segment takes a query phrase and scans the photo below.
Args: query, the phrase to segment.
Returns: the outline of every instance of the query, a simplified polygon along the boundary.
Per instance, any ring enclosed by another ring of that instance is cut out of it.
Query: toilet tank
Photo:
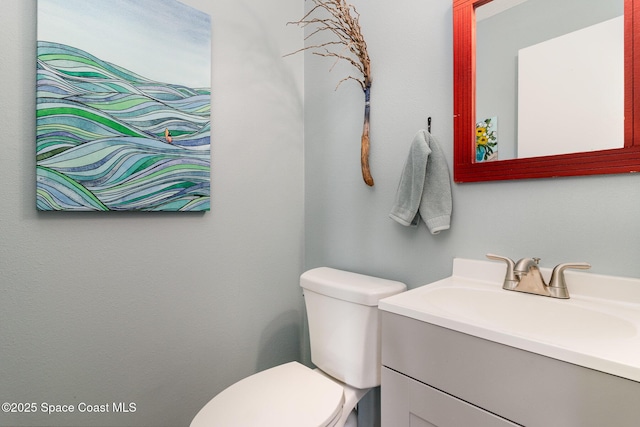
[[[380,335],[380,319],[377,306],[380,299],[405,291],[407,286],[403,283],[325,267],[321,267],[304,272],[299,280],[303,290],[308,320],[312,362],[325,373],[347,384],[360,389],[374,387],[380,385],[381,352]]]

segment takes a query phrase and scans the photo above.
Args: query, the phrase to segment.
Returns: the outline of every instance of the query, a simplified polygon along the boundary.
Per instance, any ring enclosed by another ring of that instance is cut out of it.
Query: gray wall
[[[202,215],[117,215],[37,214],[34,206],[35,2],[8,0],[0,14],[2,97],[0,120],[4,150],[0,159],[3,205],[0,215],[0,401],[67,403],[137,402],[134,415],[0,415],[0,425],[183,426],[212,395],[248,374],[291,359],[309,360],[305,344],[300,345],[303,311],[297,278],[302,269],[325,265],[401,280],[413,287],[450,275],[453,256],[481,259],[489,251],[515,257],[539,255],[544,266],[570,260],[592,261],[594,273],[640,276],[637,213],[640,209],[640,175],[455,185],[452,229],[434,237],[421,225],[418,230],[404,228],[387,217],[412,137],[433,116],[433,132],[452,161],[452,33],[451,0],[352,1],[358,8],[373,64],[371,169],[377,184],[371,189],[361,181],[359,159],[363,106],[362,91],[351,81],[334,91],[337,82],[351,72],[340,64],[330,73],[331,61],[308,54],[281,58],[302,44],[302,33],[283,24],[302,15],[302,0],[216,0],[183,0],[213,15],[213,101],[212,212]]]
[[[451,167],[453,158],[452,123],[452,2],[448,0],[379,2],[353,0],[361,14],[361,23],[372,61],[373,75],[371,126],[371,168],[376,185],[369,189],[360,178],[359,153],[363,103],[362,92],[356,84],[346,83],[334,92],[335,84],[350,71],[345,68],[328,71],[330,64],[323,58],[307,55],[305,66],[305,146],[306,175],[305,196],[306,211],[305,267],[328,265],[405,281],[412,288],[450,275],[453,257],[484,259],[485,253],[492,252],[516,258],[527,256],[542,257],[542,266],[551,266],[564,261],[590,261],[593,272],[638,277],[640,273],[640,223],[637,218],[640,211],[640,174],[453,185],[453,213],[451,229],[436,236],[430,235],[423,223],[417,230],[406,228],[387,218],[413,135],[426,126],[427,116],[433,116],[433,133],[443,146]]]
[[[216,0],[183,0],[188,4],[213,16],[213,66],[212,211],[205,214],[103,214],[36,213],[35,206],[35,1],[7,0],[0,15],[0,127],[2,131],[0,241],[0,402],[29,402],[59,404],[135,402],[138,410],[131,414],[0,414],[0,426],[185,426],[212,396],[240,378],[274,365],[299,358],[303,307],[297,279],[302,269],[303,221],[303,55],[282,59],[282,55],[303,46],[301,30],[283,25],[304,11],[300,0]]]

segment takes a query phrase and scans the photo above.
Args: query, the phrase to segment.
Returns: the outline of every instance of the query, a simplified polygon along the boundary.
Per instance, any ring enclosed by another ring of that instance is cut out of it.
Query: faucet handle
[[[514,261],[507,257],[502,256],[493,254],[486,254],[486,257],[493,260],[506,262],[507,266],[507,269],[503,285],[503,289],[512,290],[518,285],[518,280],[515,275],[514,270],[515,265]]]
[[[587,269],[591,268],[591,264],[584,262],[580,262],[576,263],[563,263],[556,266],[553,270],[549,285],[549,291],[556,294],[555,296],[559,298],[569,298],[568,289],[565,280],[564,271],[567,269]]]

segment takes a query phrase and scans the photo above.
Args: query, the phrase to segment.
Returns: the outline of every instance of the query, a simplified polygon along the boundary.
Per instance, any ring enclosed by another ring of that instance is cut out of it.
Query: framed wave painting
[[[211,62],[211,17],[176,0],[37,0],[37,126],[36,145],[37,209],[43,211],[206,211],[210,210]]]

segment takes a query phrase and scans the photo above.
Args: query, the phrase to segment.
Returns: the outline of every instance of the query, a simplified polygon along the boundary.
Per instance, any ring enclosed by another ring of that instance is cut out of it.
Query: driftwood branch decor
[[[341,60],[347,61],[361,74],[357,77],[350,75],[339,82],[336,89],[346,80],[355,80],[360,84],[365,96],[364,126],[361,141],[361,163],[363,179],[367,185],[373,186],[374,182],[370,172],[369,163],[369,150],[370,146],[369,133],[371,76],[370,61],[365,40],[362,35],[359,23],[360,16],[355,7],[344,0],[313,0],[314,6],[303,18],[298,21],[287,23],[311,28],[310,33],[304,38],[307,40],[322,32],[328,32],[333,34],[333,39],[316,45],[311,45],[290,54],[291,55],[306,50],[312,50],[313,54],[325,57],[335,58],[336,63]],[[319,14],[323,16],[315,16]]]

